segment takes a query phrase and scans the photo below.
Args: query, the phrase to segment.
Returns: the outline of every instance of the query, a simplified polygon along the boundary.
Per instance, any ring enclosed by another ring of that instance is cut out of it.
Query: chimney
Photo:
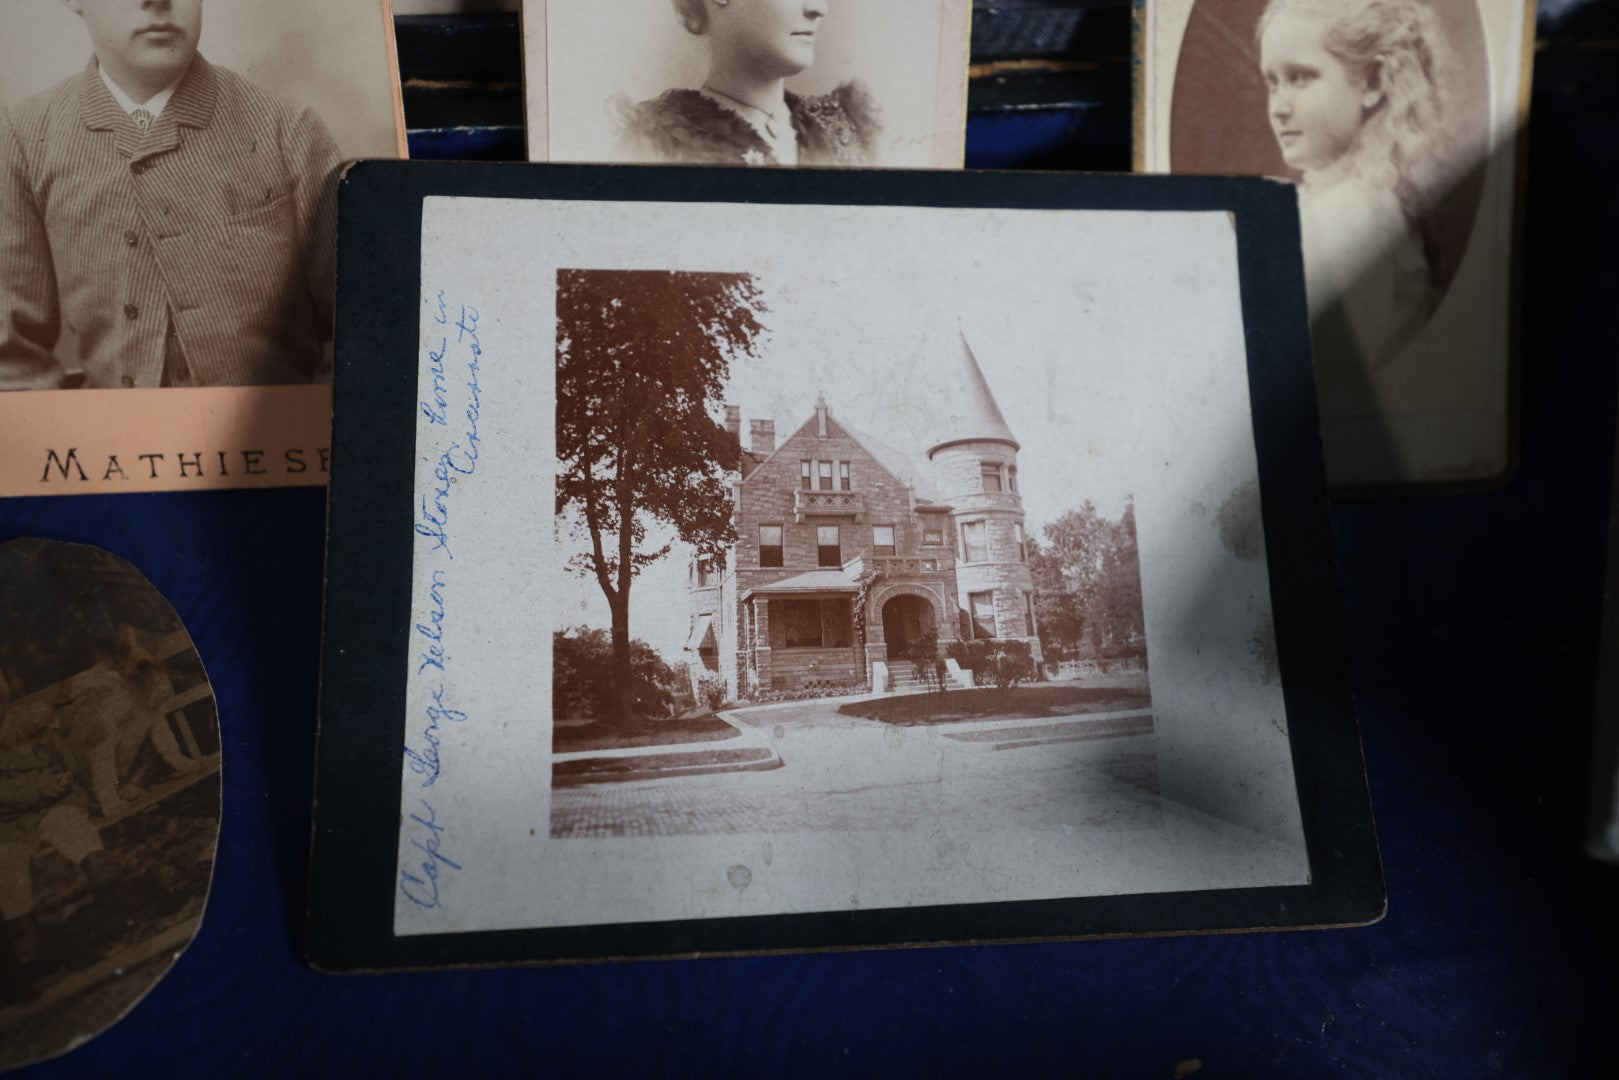
[[[775,449],[775,431],[773,419],[755,419],[750,421],[750,445],[752,453],[757,456],[764,456],[773,453]]]
[[[726,404],[725,409],[725,428],[732,435],[740,438],[741,418],[739,406]]]

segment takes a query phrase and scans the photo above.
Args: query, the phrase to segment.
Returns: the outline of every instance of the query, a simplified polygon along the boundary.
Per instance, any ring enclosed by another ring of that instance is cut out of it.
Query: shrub
[[[962,666],[973,670],[975,683],[981,686],[991,685],[1005,689],[1036,678],[1030,643],[1014,639],[982,639],[973,641],[960,641],[951,643],[946,652]]]
[[[577,627],[571,631],[553,633],[553,714],[557,717],[587,717],[602,719],[608,715],[613,673],[611,637],[606,630]],[[631,717],[665,717],[682,677],[642,640],[632,640],[630,648],[631,676],[629,685],[618,688],[626,710]]]
[[[897,659],[912,663],[919,678],[936,689],[943,689],[947,669],[940,651],[936,631],[928,631],[913,641],[899,653]]]
[[[718,674],[705,672],[700,676],[698,687],[702,704],[710,711],[717,711],[725,701],[725,695],[726,689],[724,681]]]

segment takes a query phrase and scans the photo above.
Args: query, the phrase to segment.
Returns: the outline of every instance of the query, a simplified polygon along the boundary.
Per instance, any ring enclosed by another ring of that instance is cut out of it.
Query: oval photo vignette
[[[1270,0],[1194,0],[1176,61],[1169,111],[1169,170],[1175,173],[1257,175],[1294,179],[1299,175],[1285,164],[1269,125],[1266,87],[1260,72],[1256,26]],[[1492,103],[1489,56],[1478,0],[1434,0],[1430,4],[1445,35],[1450,59],[1443,89],[1450,118],[1447,126],[1456,140],[1457,156],[1466,161],[1436,212],[1438,234],[1446,239],[1435,276],[1440,305],[1459,267],[1476,224],[1483,196]]]
[[[66,1054],[120,1020],[165,976],[201,926],[218,842],[221,804],[219,730],[213,693],[195,647],[173,606],[131,564],[105,551],[84,545],[29,539],[0,543],[0,609],[16,615],[0,625],[0,1071]]]

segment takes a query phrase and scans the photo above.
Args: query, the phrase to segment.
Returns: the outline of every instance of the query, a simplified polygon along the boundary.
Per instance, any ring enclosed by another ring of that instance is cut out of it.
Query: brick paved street
[[[730,832],[895,831],[964,814],[985,829],[1069,830],[1096,826],[1151,827],[1159,814],[1154,743],[1146,713],[1127,718],[1053,718],[1053,740],[997,750],[992,742],[959,738],[968,725],[902,728],[835,714],[836,704],[811,702],[736,711],[732,714],[744,731],[742,742],[774,748],[785,765],[774,771],[674,777],[556,789],[552,791],[551,834],[555,837],[663,836]]]

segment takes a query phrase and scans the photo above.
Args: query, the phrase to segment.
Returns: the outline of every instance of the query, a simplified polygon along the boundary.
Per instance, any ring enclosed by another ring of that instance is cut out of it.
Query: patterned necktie
[[[130,115],[139,131],[143,133],[147,132],[154,118],[150,112],[142,108],[137,108]]]

